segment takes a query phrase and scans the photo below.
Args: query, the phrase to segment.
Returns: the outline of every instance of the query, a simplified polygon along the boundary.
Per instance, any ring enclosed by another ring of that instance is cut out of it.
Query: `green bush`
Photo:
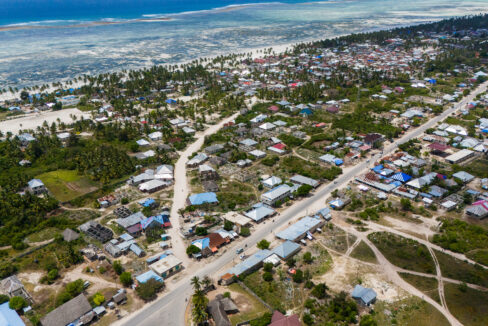
[[[14,310],[18,311],[28,306],[28,302],[22,297],[18,296],[13,296],[9,301],[9,308]]]
[[[124,271],[126,272],[121,273],[119,277],[120,280],[123,286],[128,287],[131,285],[132,285],[133,281],[132,276],[130,272]]]

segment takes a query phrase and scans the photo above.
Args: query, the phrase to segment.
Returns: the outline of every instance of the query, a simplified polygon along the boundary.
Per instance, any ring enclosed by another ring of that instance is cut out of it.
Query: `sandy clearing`
[[[58,123],[57,119],[65,123],[73,123],[72,115],[76,116],[78,120],[82,117],[85,119],[90,119],[91,117],[90,113],[83,112],[77,109],[73,108],[71,109],[65,109],[58,111],[54,111],[44,112],[29,114],[20,118],[3,121],[0,122],[0,130],[4,133],[10,132],[16,134],[21,130],[28,130],[30,129],[35,130],[38,126],[42,126],[45,120],[50,126],[53,122]]]

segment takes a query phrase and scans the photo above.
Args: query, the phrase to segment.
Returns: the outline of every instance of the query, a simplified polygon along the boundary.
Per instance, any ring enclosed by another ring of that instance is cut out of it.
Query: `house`
[[[466,214],[470,217],[480,220],[485,218],[488,217],[488,201],[486,200],[481,200],[474,202],[472,205],[468,206],[466,210]]]
[[[84,294],[81,294],[67,302],[50,312],[45,317],[41,319],[41,326],[65,326],[72,323],[75,325],[77,324],[81,317],[90,312],[92,308],[90,304],[86,298]]]
[[[148,150],[148,151],[140,153],[137,153],[136,156],[137,159],[142,160],[152,157],[153,157],[157,154],[156,153],[154,150]]]
[[[204,151],[207,154],[212,155],[210,154],[215,154],[225,149],[223,144],[214,144],[216,145],[212,145],[205,148]]]
[[[234,302],[229,298],[224,297],[222,294],[218,294],[215,299],[209,302],[208,306],[208,310],[214,322],[215,326],[230,326],[232,325],[227,315],[229,313],[237,313],[238,309]]]
[[[182,270],[182,261],[173,255],[166,255],[168,256],[162,258],[156,262],[150,265],[150,267],[153,271],[164,279]]]
[[[281,184],[282,183],[282,179],[278,177],[272,176],[266,179],[261,181],[262,185],[268,188],[273,188]]]
[[[163,279],[157,274],[152,270],[150,270],[148,271],[137,276],[136,275],[136,280],[138,284],[143,284],[150,280],[151,279],[153,279],[157,281],[162,283],[163,281]]]
[[[291,182],[298,185],[308,185],[314,188],[316,188],[318,187],[320,183],[316,180],[300,175],[296,174],[291,178],[290,179]]]
[[[111,301],[118,305],[120,305],[126,302],[127,298],[126,291],[123,289],[121,289],[112,297]]]
[[[288,240],[273,249],[272,252],[285,261],[292,257],[300,251],[301,249],[300,245],[294,242]]]
[[[384,139],[383,135],[376,133],[369,133],[371,134],[367,134],[364,139],[364,143],[373,147],[378,146]]]
[[[261,222],[264,219],[275,214],[276,212],[272,209],[264,205],[260,205],[262,206],[255,207],[245,213],[245,217],[246,216],[251,219],[257,223]]]
[[[253,271],[257,269],[263,265],[263,261],[267,258],[273,254],[270,250],[260,250],[246,259],[240,263],[236,265],[227,271],[224,275],[231,275],[231,277],[235,276],[239,277],[240,275],[244,275]]]
[[[11,309],[9,306],[9,302],[6,302],[0,305],[0,325],[9,326],[25,326],[25,324],[15,310]]]
[[[215,169],[212,167],[206,164],[203,164],[199,166],[199,173],[202,179],[205,180],[215,180],[219,178],[219,176]]]
[[[187,166],[190,167],[197,167],[208,159],[208,156],[204,153],[199,153],[196,155],[187,162]]]
[[[162,132],[158,131],[151,133],[147,136],[152,140],[150,141],[156,141],[161,140],[163,135]]]
[[[261,195],[261,200],[266,204],[271,206],[275,204],[275,203],[288,197],[291,196],[292,192],[292,188],[289,186],[285,184],[278,186],[266,192]]]
[[[453,164],[457,164],[462,162],[474,156],[475,154],[475,152],[468,149],[463,149],[459,151],[446,157],[445,160],[449,163]]]
[[[116,223],[123,228],[127,230],[131,227],[136,225],[140,226],[140,222],[144,219],[146,218],[142,212],[137,212],[125,218],[120,218],[116,219]]]
[[[35,195],[39,195],[47,192],[47,189],[44,184],[40,179],[33,179],[28,182],[28,190]]]
[[[276,310],[273,314],[272,317],[271,322],[272,323],[267,326],[300,326],[302,325],[297,314],[295,314],[288,316],[283,315],[280,311]]]
[[[168,164],[164,164],[157,167],[154,172],[154,178],[156,179],[168,181],[173,181],[174,177],[174,168],[173,166]]]
[[[25,289],[23,283],[18,279],[16,275],[12,275],[0,281],[0,293],[4,294],[10,297],[19,296],[31,302],[31,298],[29,294]]]
[[[86,234],[91,237],[103,243],[109,241],[113,236],[113,232],[109,229],[94,221],[89,221],[79,226],[79,229]]]
[[[203,180],[202,183],[203,187],[206,192],[215,192],[219,191],[219,187],[217,183],[215,181],[211,180]]]
[[[152,193],[160,190],[170,185],[171,184],[167,181],[159,180],[158,179],[154,179],[140,184],[138,188],[141,192]]]
[[[188,205],[193,205],[212,204],[216,204],[219,202],[215,193],[211,192],[206,192],[208,193],[201,193],[192,195],[188,197],[187,202]]]
[[[235,231],[239,233],[241,228],[245,226],[247,226],[251,224],[251,219],[239,213],[230,211],[231,212],[228,212],[223,216],[224,220],[228,221],[234,224],[234,227]]]
[[[258,149],[251,151],[248,153],[258,159],[264,158],[266,155],[266,153],[260,150],[256,150]]]
[[[192,242],[192,246],[193,244],[201,250],[201,254],[205,257],[207,257],[217,252],[220,247],[224,245],[228,242],[228,240],[223,238],[219,233],[210,233],[207,237],[196,240]]]
[[[453,177],[460,180],[465,184],[466,184],[472,181],[475,177],[472,175],[464,171],[460,171],[454,174],[453,173]]]
[[[363,287],[359,284],[354,287],[354,288],[352,292],[352,297],[357,300],[360,304],[367,306],[374,303],[376,300],[377,295],[375,291],[372,289]]]
[[[140,139],[136,141],[137,145],[141,147],[149,146],[150,144],[147,140],[143,139]]]
[[[303,239],[308,233],[312,233],[318,228],[319,228],[325,224],[325,221],[318,217],[306,216],[297,222],[293,224],[286,229],[280,232],[276,233],[276,237],[277,237],[283,240],[296,241]]]

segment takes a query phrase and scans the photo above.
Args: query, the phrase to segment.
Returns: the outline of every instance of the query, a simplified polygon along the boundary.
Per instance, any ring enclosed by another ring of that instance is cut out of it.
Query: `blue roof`
[[[412,177],[402,172],[399,172],[395,174],[391,177],[393,179],[404,183],[409,181]]]
[[[152,206],[155,202],[155,200],[151,198],[148,198],[145,200],[138,203],[144,207],[148,207]]]
[[[311,115],[312,113],[312,112],[309,108],[305,108],[301,110],[300,113],[301,114]]]
[[[195,194],[189,197],[189,201],[191,205],[201,205],[207,203],[218,203],[217,195],[213,192],[209,192],[205,193]]]
[[[203,249],[209,247],[209,238],[203,238],[201,239],[193,240],[192,245],[195,245],[201,249]]]
[[[375,300],[377,295],[375,291],[374,290],[369,288],[365,288],[358,284],[354,288],[352,293],[352,297],[356,299],[360,299],[364,304],[368,305]]]
[[[378,173],[380,173],[383,168],[383,165],[379,164],[381,165],[378,165],[371,169],[375,172]]]
[[[165,102],[168,104],[175,104],[177,101],[173,99],[167,99]]]
[[[272,252],[273,253],[279,256],[280,258],[285,259],[289,258],[290,256],[294,254],[298,251],[300,250],[300,245],[294,242],[288,240],[273,249]]]
[[[334,159],[334,163],[338,166],[343,164],[343,160],[340,159],[336,159],[335,161]]]
[[[138,283],[145,283],[151,279],[155,279],[156,281],[163,282],[163,279],[153,271],[151,270],[148,271],[136,277],[136,279]]]
[[[25,324],[19,316],[15,310],[9,308],[9,302],[6,302],[0,305],[0,325],[11,326],[25,326]]]
[[[260,250],[253,255],[246,259],[229,270],[228,271],[227,273],[236,275],[237,276],[241,275],[241,274],[245,273],[258,265],[265,259],[272,255],[272,252],[269,250]]]
[[[307,216],[297,222],[286,229],[276,234],[277,237],[286,240],[295,241],[299,237],[304,234],[311,229],[317,226],[323,220],[313,217]]]

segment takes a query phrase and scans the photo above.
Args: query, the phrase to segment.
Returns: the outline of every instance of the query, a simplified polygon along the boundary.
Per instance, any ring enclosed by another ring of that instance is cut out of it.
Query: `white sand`
[[[0,130],[4,133],[10,132],[16,134],[21,130],[28,130],[30,129],[35,130],[38,126],[42,126],[45,120],[50,126],[54,122],[58,123],[58,118],[61,122],[68,123],[74,122],[71,116],[75,115],[79,121],[82,117],[85,119],[90,119],[91,117],[90,113],[84,112],[74,108],[70,109],[65,109],[58,111],[53,111],[36,113],[26,114],[24,117],[3,121],[0,122]]]

